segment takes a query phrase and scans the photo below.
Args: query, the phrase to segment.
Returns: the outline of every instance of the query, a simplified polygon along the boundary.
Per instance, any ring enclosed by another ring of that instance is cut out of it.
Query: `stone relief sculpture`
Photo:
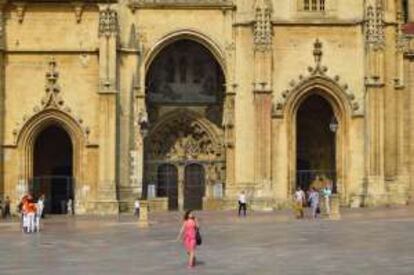
[[[109,5],[107,7],[100,11],[99,18],[99,37],[104,36],[108,37],[112,35],[117,35],[118,31],[118,16],[117,11],[113,10]]]
[[[272,44],[272,26],[271,19],[272,11],[270,2],[266,0],[257,0],[255,7],[255,13],[254,32],[253,30],[254,38],[254,42],[256,47],[261,46],[267,46]]]
[[[147,158],[154,160],[188,160],[192,159],[203,160],[207,160],[220,159],[223,155],[222,146],[216,142],[209,132],[195,119],[182,113],[183,114],[172,119],[156,129],[151,135],[150,143],[148,147]]]

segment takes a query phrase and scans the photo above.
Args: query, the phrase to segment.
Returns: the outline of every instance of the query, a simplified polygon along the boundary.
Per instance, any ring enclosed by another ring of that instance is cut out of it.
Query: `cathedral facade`
[[[0,198],[10,197],[15,204],[24,193],[46,194],[50,213],[64,213],[64,203],[72,198],[76,214],[107,214],[129,211],[135,199],[146,199],[153,210],[224,209],[234,207],[239,192],[245,191],[253,209],[273,209],[287,206],[296,187],[331,184],[341,205],[353,207],[409,203],[414,192],[414,56],[414,0],[107,0],[59,0],[1,0],[0,19]]]

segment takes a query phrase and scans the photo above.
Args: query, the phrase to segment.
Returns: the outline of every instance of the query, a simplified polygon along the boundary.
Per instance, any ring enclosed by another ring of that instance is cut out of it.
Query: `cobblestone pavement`
[[[27,235],[19,232],[17,222],[0,222],[0,275],[13,274],[100,274],[238,274],[364,274],[414,274],[414,207],[396,207],[371,209],[343,210],[341,221],[317,220],[294,220],[288,211],[279,211],[271,213],[253,212],[246,218],[238,218],[231,212],[196,212],[201,224],[204,242],[197,252],[198,266],[193,270],[187,270],[185,262],[185,254],[180,243],[174,241],[177,235],[181,214],[176,212],[151,214],[151,226],[147,229],[138,228],[134,219],[127,215],[116,217],[48,217],[44,222],[44,230],[37,234]]]

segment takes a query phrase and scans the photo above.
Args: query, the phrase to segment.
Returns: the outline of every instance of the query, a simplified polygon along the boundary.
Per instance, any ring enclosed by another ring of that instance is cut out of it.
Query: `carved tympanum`
[[[148,159],[159,160],[188,160],[192,159],[203,160],[211,160],[219,158],[223,155],[222,146],[216,142],[212,136],[198,120],[189,116],[183,114],[172,119],[164,123],[152,132],[150,137],[147,155]]]

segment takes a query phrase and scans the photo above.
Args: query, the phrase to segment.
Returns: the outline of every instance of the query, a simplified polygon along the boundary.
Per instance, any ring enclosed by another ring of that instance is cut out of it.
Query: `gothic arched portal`
[[[319,188],[329,180],[335,184],[336,180],[336,171],[335,134],[330,127],[330,123],[336,123],[336,119],[332,108],[329,102],[322,96],[315,94],[306,98],[301,104],[297,112],[296,121],[296,185],[301,187],[305,190],[308,190],[312,184],[316,184]]]
[[[74,194],[73,181],[73,148],[71,138],[65,130],[56,125],[51,125],[46,128],[36,137],[33,154],[33,171],[32,188],[33,194],[37,197],[42,194],[46,195],[47,201],[45,206],[45,210],[50,213],[57,214],[65,214],[68,199],[73,199]]]
[[[224,131],[222,127],[224,92],[224,74],[219,64],[212,53],[203,45],[191,39],[175,40],[158,52],[149,65],[145,80],[146,84],[146,106],[148,114],[150,129],[149,134],[145,141],[145,167],[144,196],[147,192],[149,183],[157,188],[156,194],[161,197],[169,197],[169,209],[176,209],[174,201],[178,201],[178,210],[190,207],[201,209],[206,185],[210,185],[225,181],[225,154],[223,144]],[[165,180],[163,175],[165,167],[172,167],[171,165],[177,168],[177,192],[178,198],[163,191]],[[210,168],[205,170],[204,166]]]

